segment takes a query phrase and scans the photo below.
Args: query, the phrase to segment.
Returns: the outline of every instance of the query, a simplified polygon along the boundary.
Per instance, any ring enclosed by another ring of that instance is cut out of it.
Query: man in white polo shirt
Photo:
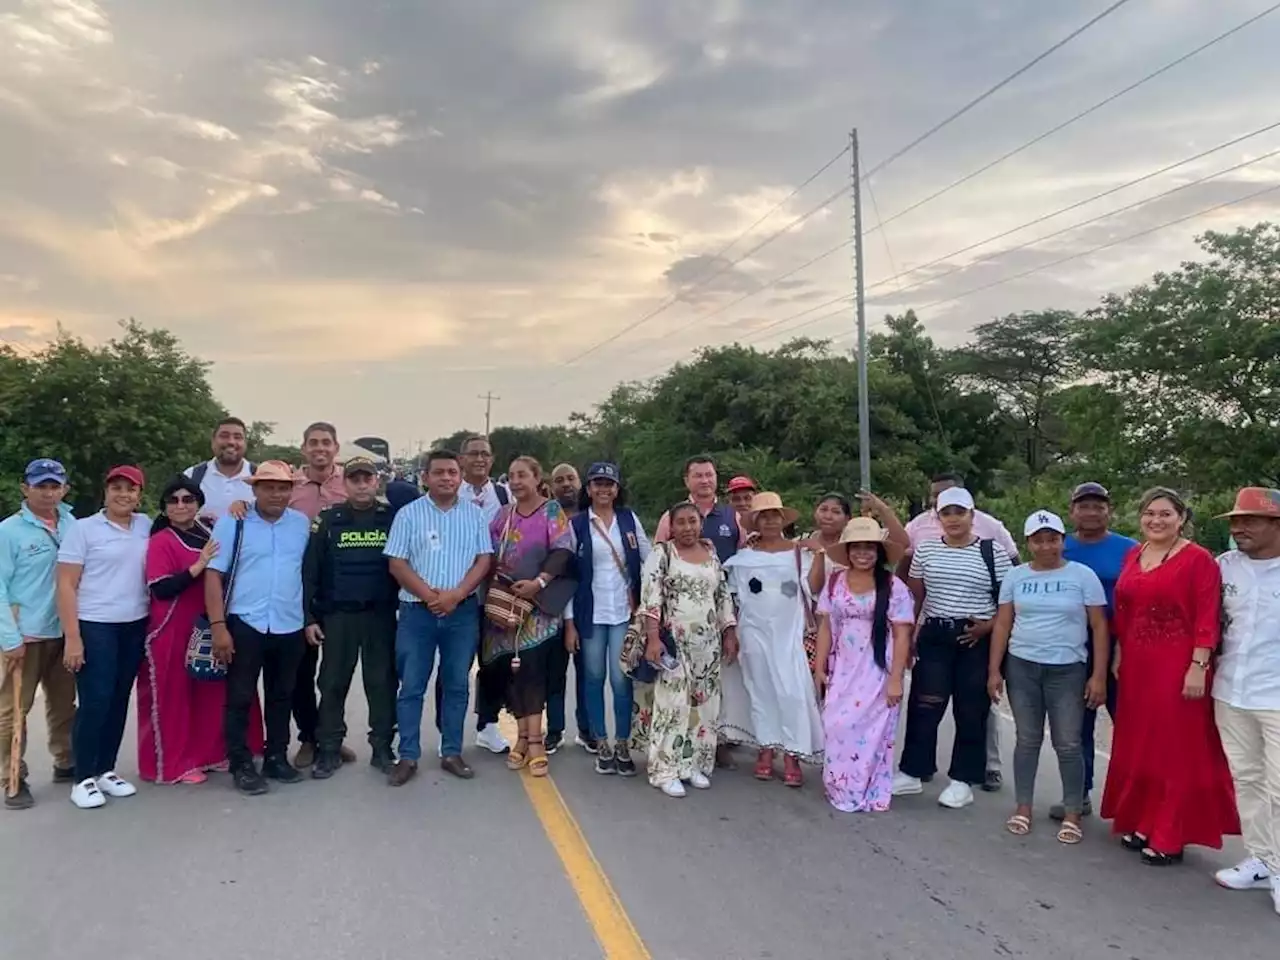
[[[1244,488],[1238,492],[1233,510],[1227,514],[1236,548],[1218,558],[1223,582],[1223,612],[1226,623],[1212,689],[1217,725],[1234,780],[1244,843],[1248,856],[1241,864],[1216,872],[1217,883],[1234,890],[1270,889],[1276,911],[1280,914],[1280,489]]]
[[[212,523],[224,516],[232,503],[253,500],[254,495],[248,480],[254,473],[255,465],[245,459],[247,438],[245,423],[237,417],[225,417],[214,428],[211,445],[214,456],[208,461],[190,467],[183,473],[199,485],[206,501],[200,515]]]

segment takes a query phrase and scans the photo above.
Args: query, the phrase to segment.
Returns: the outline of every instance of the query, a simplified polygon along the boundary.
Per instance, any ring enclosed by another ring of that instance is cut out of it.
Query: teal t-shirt
[[[1060,665],[1087,662],[1088,606],[1106,607],[1107,599],[1101,580],[1090,568],[1079,562],[1070,561],[1056,570],[1036,571],[1028,563],[1014,568],[1005,576],[1000,588],[1000,603],[1013,603],[1015,615],[1009,648],[1010,655],[1039,664]]]

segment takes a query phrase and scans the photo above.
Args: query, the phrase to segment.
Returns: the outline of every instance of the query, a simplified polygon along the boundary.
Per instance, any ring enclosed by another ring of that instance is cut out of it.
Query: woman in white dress
[[[813,618],[807,580],[814,555],[785,538],[782,531],[798,517],[797,511],[784,507],[778,494],[766,492],[755,495],[751,510],[744,519],[748,529],[758,535],[749,549],[740,551],[725,564],[731,590],[738,599],[739,660],[747,695],[747,716],[726,715],[720,729],[726,739],[753,743],[759,750],[755,771],[758,780],[773,779],[775,751],[785,754],[784,783],[797,788],[803,783],[800,761],[820,761],[822,753],[822,723],[813,682],[805,656],[804,635]]]

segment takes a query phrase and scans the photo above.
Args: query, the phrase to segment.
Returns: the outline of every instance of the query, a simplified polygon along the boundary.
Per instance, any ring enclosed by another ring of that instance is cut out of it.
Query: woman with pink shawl
[[[161,495],[161,512],[154,523],[146,557],[146,577],[151,598],[149,627],[137,685],[139,770],[142,780],[164,784],[205,782],[207,770],[225,770],[227,759],[223,729],[226,688],[223,681],[193,679],[187,671],[186,654],[195,621],[204,612],[203,571],[218,549],[207,528],[195,519],[205,500],[198,484],[181,475],[170,482]],[[249,744],[255,755],[263,750],[263,725],[260,707],[255,703],[251,712]]]

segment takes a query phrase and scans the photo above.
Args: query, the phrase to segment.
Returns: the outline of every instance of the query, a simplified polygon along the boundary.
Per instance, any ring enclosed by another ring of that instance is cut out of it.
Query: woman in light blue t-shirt
[[[1038,510],[1025,521],[1024,532],[1031,557],[1029,564],[1012,569],[1002,582],[991,646],[988,689],[994,703],[999,701],[1006,685],[1017,734],[1014,762],[1016,810],[1005,824],[1009,832],[1021,837],[1031,830],[1033,798],[1046,715],[1063,785],[1065,817],[1056,838],[1063,844],[1076,845],[1084,838],[1080,825],[1084,795],[1084,765],[1081,747],[1081,726],[1086,705],[1095,708],[1105,701],[1109,645],[1104,587],[1096,574],[1086,565],[1064,559],[1065,525],[1056,514]],[[1092,676],[1088,672],[1090,629],[1094,648]]]

